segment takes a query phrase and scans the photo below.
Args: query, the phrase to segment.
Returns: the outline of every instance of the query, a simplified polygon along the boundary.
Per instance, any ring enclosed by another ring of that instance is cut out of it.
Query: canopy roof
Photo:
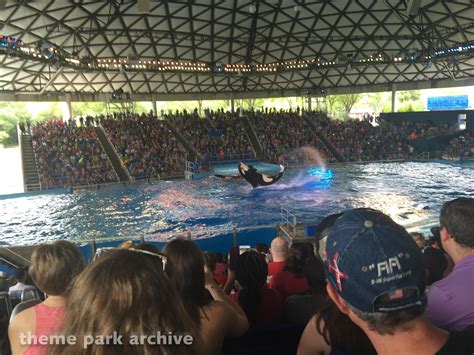
[[[219,98],[233,93],[234,97],[257,96],[318,95],[334,93],[389,90],[393,87],[409,89],[461,85],[474,85],[474,7],[471,0],[436,1],[412,0],[358,0],[352,1],[270,0],[266,1],[248,0],[188,0],[64,1],[0,0],[0,32],[4,37],[0,44],[0,94],[27,93],[58,95],[69,93],[77,97],[94,97],[119,90],[139,96],[152,94],[162,98]]]

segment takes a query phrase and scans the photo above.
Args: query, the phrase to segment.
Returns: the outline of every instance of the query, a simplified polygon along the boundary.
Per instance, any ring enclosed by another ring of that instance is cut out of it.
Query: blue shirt
[[[462,330],[469,326],[474,325],[474,254],[465,257],[456,264],[452,272],[445,278],[435,283],[429,288],[428,295],[428,305],[425,313],[434,325],[447,330],[456,331]]]

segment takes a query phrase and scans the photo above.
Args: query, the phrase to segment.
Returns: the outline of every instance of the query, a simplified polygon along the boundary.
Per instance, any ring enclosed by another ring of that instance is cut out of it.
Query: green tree
[[[397,93],[397,97],[399,101],[399,102],[404,103],[402,102],[419,101],[421,98],[421,91],[419,90],[411,90],[407,91],[400,91]]]
[[[0,144],[10,145],[14,144],[18,144],[17,130],[17,126],[18,122],[22,121],[24,122],[31,121],[31,115],[26,109],[25,103],[9,102],[0,102]]]
[[[63,113],[59,102],[51,102],[49,106],[38,113],[33,119],[36,122],[44,122],[49,121],[55,119],[62,119],[63,115]]]
[[[106,106],[104,102],[73,102],[72,104],[71,102],[72,110],[72,116],[74,117],[91,115],[94,116],[97,114],[106,114]]]
[[[348,118],[351,111],[354,105],[360,100],[361,96],[360,94],[346,94],[344,95],[338,95],[338,99],[339,99],[344,109],[345,113],[345,117]]]
[[[417,90],[413,90],[409,91],[400,91],[397,93],[398,107],[398,111],[400,112],[423,111],[423,104],[421,98],[421,91]]]
[[[342,119],[348,117],[348,116],[344,102],[342,97],[347,95],[331,95],[326,97],[326,104],[328,115],[336,119]],[[355,104],[355,102],[353,103],[351,107]]]

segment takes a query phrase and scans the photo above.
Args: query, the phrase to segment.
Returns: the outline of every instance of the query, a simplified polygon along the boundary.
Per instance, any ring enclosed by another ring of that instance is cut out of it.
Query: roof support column
[[[397,95],[396,84],[394,83],[392,83],[392,112],[397,112]]]
[[[158,117],[157,104],[157,101],[154,95],[151,95],[152,107],[155,117],[159,118]]]
[[[234,113],[235,111],[235,104],[234,95],[235,94],[231,93],[230,102],[230,109],[231,113]]]
[[[63,110],[63,121],[65,121],[69,120],[73,118],[72,105],[71,100],[71,96],[70,94],[66,94],[66,98],[65,103]]]
[[[309,96],[307,98],[307,109],[308,111],[312,111],[312,98],[313,97]]]

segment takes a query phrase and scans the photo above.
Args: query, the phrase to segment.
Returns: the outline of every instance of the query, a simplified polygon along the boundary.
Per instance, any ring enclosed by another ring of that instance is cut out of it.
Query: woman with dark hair
[[[327,302],[325,303],[320,312],[314,315],[307,324],[300,340],[297,352],[298,355],[375,355],[376,352],[366,334],[356,325],[351,320],[346,314],[342,313],[336,305],[331,300],[326,297]],[[339,213],[328,216],[322,220],[318,227],[317,240],[325,242],[325,237],[335,222],[343,213]],[[316,268],[314,268],[312,276],[308,275],[309,284],[312,290],[316,289],[327,295],[326,291],[322,289],[323,283],[321,276],[321,272],[325,275],[325,270],[321,261]],[[312,261],[309,258],[308,264]]]
[[[291,245],[286,263],[283,270],[274,275],[270,281],[270,287],[276,290],[280,293],[284,300],[290,295],[303,293],[309,291],[309,286],[303,272],[304,266],[306,261],[309,257],[314,256],[314,252],[313,245],[308,242],[296,242]]]
[[[258,252],[252,250],[244,253],[238,259],[236,270],[236,279],[240,286],[240,290],[238,294],[230,295],[240,304],[248,318],[251,325],[269,324],[281,322],[283,318],[283,303],[280,295],[274,290],[268,287],[266,283],[268,272],[268,267],[264,257]]]
[[[330,300],[320,313],[313,316],[307,325],[300,339],[297,355],[375,355],[376,351],[365,333],[356,325],[351,320],[346,314],[342,313],[332,301]]]
[[[166,271],[184,304],[185,309],[199,329],[202,341],[200,348],[201,354],[217,354],[226,336],[240,336],[248,330],[248,322],[242,309],[230,299],[213,279],[209,269],[205,274],[204,267],[204,258],[201,251],[193,241],[181,239],[175,239],[166,245],[164,252],[169,259],[169,266]]]
[[[181,300],[162,269],[168,264],[164,256],[144,250],[126,248],[112,250],[86,267],[74,283],[67,305],[67,318],[61,333],[68,337],[73,337],[75,342],[58,342],[50,347],[48,354],[57,355],[68,355],[161,354],[196,354],[200,348],[200,340],[197,326],[189,316]],[[180,344],[175,340],[167,343],[164,339],[171,332],[174,336],[182,335]],[[115,334],[114,340],[104,341]],[[189,336],[185,342],[185,335]]]
[[[291,295],[286,298],[284,306],[285,310],[285,320],[290,323],[306,325],[311,317],[325,306],[327,302],[326,281],[326,274],[322,260],[316,256],[311,256],[306,261],[303,271],[306,279],[310,288],[310,291],[304,294],[297,294]]]

